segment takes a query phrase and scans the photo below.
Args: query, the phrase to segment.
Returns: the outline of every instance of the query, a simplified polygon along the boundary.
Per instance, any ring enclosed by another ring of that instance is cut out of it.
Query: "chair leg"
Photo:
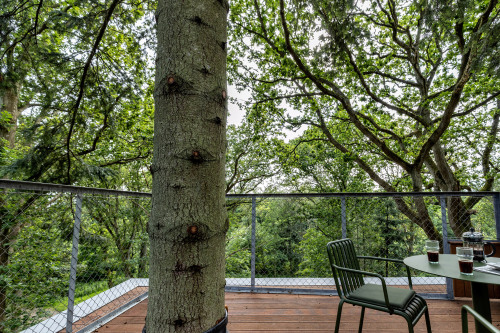
[[[411,322],[408,322],[408,329],[409,333],[414,333],[413,326]]]
[[[340,326],[340,322],[342,310],[343,303],[344,303],[342,299],[339,303],[338,308],[336,322],[335,329],[335,333],[338,333],[339,331]]]
[[[413,324],[412,318],[407,314],[403,313],[399,313],[398,315],[399,315],[405,319],[407,323],[408,327],[408,332],[410,333],[414,333]]]
[[[358,333],[362,333],[363,324],[364,318],[365,308],[363,305],[362,307],[360,321],[359,326]]]
[[[432,333],[430,319],[428,308],[425,311],[425,318],[427,330],[428,333]]]

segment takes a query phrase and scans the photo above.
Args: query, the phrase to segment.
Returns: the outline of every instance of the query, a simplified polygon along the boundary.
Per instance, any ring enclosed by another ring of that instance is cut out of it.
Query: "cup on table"
[[[425,245],[427,253],[429,263],[434,264],[440,263],[439,262],[439,241],[435,240],[426,240]]]
[[[457,247],[456,250],[459,265],[460,273],[466,275],[473,275],[473,259],[474,255],[473,253],[473,249],[468,247]]]

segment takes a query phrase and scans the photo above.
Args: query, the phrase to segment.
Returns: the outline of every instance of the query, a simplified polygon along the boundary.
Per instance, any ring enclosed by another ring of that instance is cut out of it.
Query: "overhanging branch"
[[[112,15],[114,11],[117,6],[122,0],[114,0],[111,4],[107,12],[91,51],[86,61],[80,81],[79,89],[79,93],[76,101],[72,109],[72,116],[68,133],[66,141],[67,167],[67,183],[70,184],[71,182],[70,172],[71,168],[71,150],[70,145],[72,136],[79,107],[83,99],[84,92],[85,88],[85,82],[93,59],[96,54]]]

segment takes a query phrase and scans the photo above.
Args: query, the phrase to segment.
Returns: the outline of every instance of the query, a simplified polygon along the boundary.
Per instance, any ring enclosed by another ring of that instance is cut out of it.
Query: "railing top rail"
[[[500,192],[488,192],[484,191],[472,192],[453,192],[448,192],[368,192],[350,192],[328,193],[280,193],[246,194],[227,194],[226,197],[231,198],[250,198],[254,197],[261,198],[277,198],[286,197],[290,198],[301,197],[408,197],[413,196],[428,197],[432,196],[439,197],[443,196],[447,197],[454,196],[468,196],[483,197],[488,196],[490,197],[500,193]]]
[[[91,194],[104,195],[138,197],[151,197],[151,193],[142,192],[126,191],[105,189],[66,185],[42,183],[22,181],[6,180],[0,178],[0,188],[5,188],[30,191],[43,192],[74,193],[72,194]]]
[[[227,194],[226,197],[231,198],[293,198],[306,197],[310,198],[331,197],[405,197],[416,196],[425,197],[434,196],[439,197],[443,196],[447,197],[452,196],[470,196],[481,197],[499,195],[500,192],[487,192],[483,191],[473,192],[453,192],[372,192],[368,193],[364,192],[317,193],[271,193],[249,194]],[[20,190],[44,192],[56,192],[63,193],[86,194],[109,195],[118,196],[145,197],[151,197],[152,194],[147,192],[140,192],[116,190],[67,185],[43,183],[23,181],[0,179],[0,188],[4,188]]]

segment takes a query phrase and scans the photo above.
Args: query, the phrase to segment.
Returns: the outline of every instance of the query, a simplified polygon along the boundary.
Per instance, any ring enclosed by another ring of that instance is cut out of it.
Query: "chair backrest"
[[[364,284],[363,275],[358,273],[342,271],[335,267],[339,267],[360,270],[359,260],[358,260],[352,240],[348,239],[342,239],[340,240],[332,241],[327,244],[327,250],[331,268],[339,296],[343,298]]]

